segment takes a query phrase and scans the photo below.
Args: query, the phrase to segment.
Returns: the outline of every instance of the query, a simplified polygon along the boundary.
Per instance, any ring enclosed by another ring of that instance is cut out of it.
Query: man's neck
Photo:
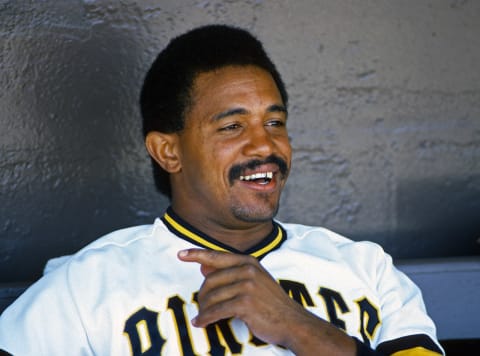
[[[264,222],[253,222],[233,221],[228,223],[217,221],[215,218],[211,219],[195,214],[189,214],[172,206],[174,213],[191,226],[212,238],[238,251],[244,252],[257,245],[266,237],[271,233],[274,227],[273,220],[269,220]]]

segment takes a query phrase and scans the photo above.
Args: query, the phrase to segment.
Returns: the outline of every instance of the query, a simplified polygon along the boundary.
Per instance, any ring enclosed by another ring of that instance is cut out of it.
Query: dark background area
[[[480,255],[480,2],[470,1],[300,1],[91,1],[0,1],[0,282],[31,281],[39,277],[48,258],[71,253],[106,233],[127,226],[151,223],[166,207],[169,202],[155,191],[149,160],[141,139],[138,95],[144,74],[155,56],[171,37],[198,25],[217,22],[237,25],[252,30],[265,44],[284,77],[291,96],[289,127],[294,151],[294,169],[283,196],[279,220],[324,226],[356,240],[366,239],[378,242],[396,259],[425,258]]]

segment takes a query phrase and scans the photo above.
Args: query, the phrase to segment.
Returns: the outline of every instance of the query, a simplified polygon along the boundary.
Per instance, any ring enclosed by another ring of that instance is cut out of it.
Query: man
[[[246,31],[225,26],[206,26],[177,37],[160,54],[147,74],[141,94],[141,103],[146,147],[152,158],[158,187],[171,198],[171,206],[154,224],[121,230],[101,238],[69,258],[38,281],[3,314],[0,321],[0,348],[17,355],[91,355],[225,355],[229,354],[278,355],[437,355],[443,354],[435,337],[435,327],[426,314],[419,290],[402,274],[393,267],[390,259],[379,246],[366,242],[356,243],[322,228],[280,223],[273,219],[278,209],[280,196],[291,166],[291,151],[287,130],[287,94],[280,76],[259,42]]]

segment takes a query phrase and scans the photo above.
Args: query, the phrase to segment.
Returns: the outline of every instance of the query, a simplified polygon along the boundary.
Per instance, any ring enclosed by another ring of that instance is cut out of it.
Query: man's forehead
[[[253,111],[258,112],[274,112],[287,114],[286,106],[284,104],[278,88],[270,73],[261,68],[253,66],[227,66],[214,70],[200,73],[197,77],[192,88],[190,106],[188,112],[192,114],[192,109],[196,114],[200,114],[202,118],[217,121],[225,117],[250,113]]]
[[[195,88],[200,82],[209,81],[213,82],[221,76],[229,78],[230,80],[234,77],[242,76],[249,77],[255,76],[256,77],[263,78],[268,77],[274,83],[278,90],[279,90],[270,72],[263,68],[256,65],[226,65],[210,70],[204,71],[200,71],[194,76],[193,83],[192,87]]]
[[[217,94],[226,94],[231,93],[237,96],[243,90],[249,92],[259,87],[264,89],[269,89],[271,94],[278,97],[277,104],[284,104],[278,87],[271,74],[263,68],[252,65],[239,66],[241,65],[230,65],[217,68],[213,70],[200,72],[196,75],[192,84],[191,99],[198,99],[207,94],[209,102]]]

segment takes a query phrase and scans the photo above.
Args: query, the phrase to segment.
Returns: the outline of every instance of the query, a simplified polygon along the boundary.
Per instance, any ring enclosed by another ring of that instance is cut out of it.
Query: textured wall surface
[[[148,158],[142,143],[137,99],[142,79],[151,61],[172,36],[198,25],[217,22],[232,24],[252,30],[263,42],[283,75],[291,96],[289,128],[294,149],[294,170],[283,196],[279,218],[285,221],[322,225],[355,239],[369,239],[378,242],[396,258],[455,256],[480,254],[480,15],[480,1],[457,0],[409,0],[405,1],[371,0],[269,0],[231,1],[185,0],[86,0],[0,1],[0,282],[33,280],[38,277],[47,258],[70,253],[109,231],[136,224],[150,223],[169,203],[155,191]]]

